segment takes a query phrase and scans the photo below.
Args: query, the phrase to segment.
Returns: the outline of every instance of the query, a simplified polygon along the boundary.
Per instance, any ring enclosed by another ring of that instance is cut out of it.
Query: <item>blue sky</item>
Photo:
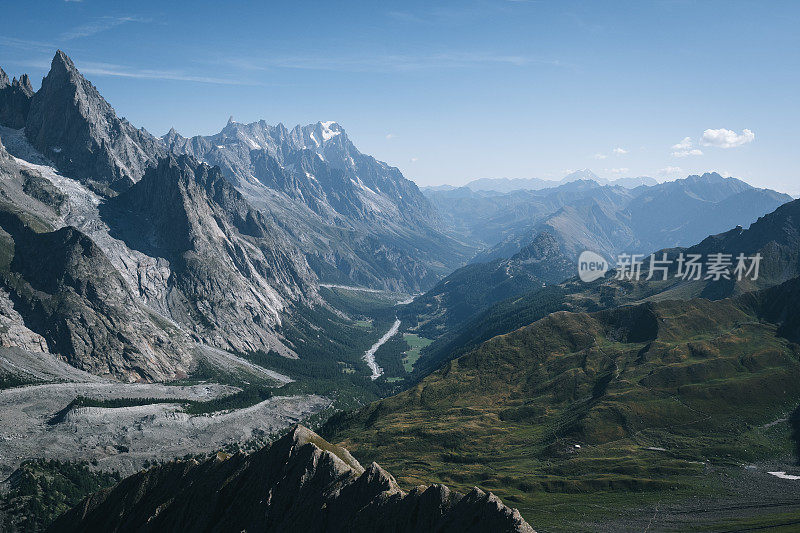
[[[561,177],[569,170],[588,167],[603,177],[648,175],[665,180],[711,169],[800,196],[800,177],[797,160],[800,72],[800,2],[672,1],[644,2],[542,2],[518,0],[459,2],[154,2],[118,3],[87,1],[0,2],[0,64],[11,76],[29,72],[37,89],[55,49],[62,48],[123,117],[159,136],[173,126],[183,135],[217,133],[231,114],[239,122],[262,120],[289,125],[335,119],[361,150],[397,166],[420,185],[463,182],[480,177]]]

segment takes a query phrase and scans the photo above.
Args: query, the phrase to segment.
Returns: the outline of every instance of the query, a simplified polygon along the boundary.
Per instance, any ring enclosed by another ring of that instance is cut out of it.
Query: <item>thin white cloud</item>
[[[680,167],[674,166],[669,166],[658,170],[658,174],[662,176],[672,176],[677,175],[684,174],[684,170]]]
[[[621,167],[623,168],[615,168],[609,169],[609,173],[610,172],[614,174],[620,174],[627,173],[631,170],[630,169],[626,167]]]
[[[475,52],[442,52],[427,54],[397,54],[366,56],[353,56],[327,57],[323,55],[296,55],[288,56],[272,55],[268,57],[250,58],[225,58],[221,62],[235,67],[250,70],[289,69],[349,72],[389,72],[464,68],[497,65],[503,65],[515,67],[524,67],[532,65],[562,66],[558,60],[551,60],[522,55]]]
[[[714,146],[727,149],[740,146],[752,142],[755,137],[753,132],[748,129],[743,129],[741,135],[734,131],[723,128],[719,129],[706,129],[701,139],[701,144],[705,146]]]
[[[626,150],[620,147],[618,147],[613,149],[613,153],[617,155],[623,155],[628,153],[628,150]]]
[[[385,135],[385,138],[388,140],[390,140],[396,137],[395,134],[391,133],[389,133]]]
[[[596,159],[601,160],[606,159],[608,156],[604,154],[600,153],[596,153],[593,157]]]
[[[410,160],[411,163],[414,163],[418,161],[418,158],[416,157],[412,157]]]
[[[104,63],[84,63],[79,66],[80,72],[86,75],[117,77],[125,78],[182,81],[212,84],[231,85],[260,85],[257,83],[249,82],[241,79],[200,76],[189,74],[182,71],[172,70],[139,69],[120,65]]]
[[[683,140],[676,144],[672,146],[672,150],[687,150],[693,148],[693,140],[687,136]]]
[[[61,34],[60,37],[63,40],[71,40],[91,36],[114,28],[127,23],[134,22],[148,22],[150,20],[135,16],[123,16],[119,17],[103,16],[90,21]]]
[[[696,156],[703,155],[703,153],[700,149],[694,148],[694,143],[691,137],[686,136],[680,142],[673,145],[671,155],[674,157],[683,158],[691,156]]]
[[[0,46],[6,47],[19,48],[30,52],[33,48],[38,51],[45,51],[49,52],[57,48],[55,44],[50,42],[29,40],[25,39],[19,39],[11,37],[0,36]]]
[[[691,156],[699,156],[704,154],[700,149],[696,149],[680,150],[672,151],[671,156],[679,158],[683,158]]]
[[[237,78],[225,78],[194,75],[180,70],[169,70],[141,69],[117,64],[93,62],[81,62],[76,66],[83,75],[114,77],[136,79],[146,79],[172,81],[179,81],[225,85],[262,86],[266,84]],[[51,63],[49,59],[38,59],[16,63],[24,67],[30,68],[49,69]]]

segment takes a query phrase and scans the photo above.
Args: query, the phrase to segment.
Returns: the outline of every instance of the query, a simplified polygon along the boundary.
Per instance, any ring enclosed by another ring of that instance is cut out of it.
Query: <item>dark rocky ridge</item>
[[[30,102],[34,93],[30,80],[27,74],[21,75],[19,79],[15,78],[10,82],[5,72],[0,67],[0,125],[17,129],[24,127],[30,106]]]
[[[200,463],[193,461],[172,463],[145,471],[124,480],[114,487],[94,494],[56,520],[49,530],[54,532],[201,531],[250,531],[367,532],[390,531],[473,532],[484,531],[533,533],[533,529],[524,521],[517,510],[508,508],[495,496],[476,489],[466,495],[452,492],[443,484],[417,488],[408,493],[401,490],[391,475],[374,463],[365,469],[345,449],[332,445],[303,426],[295,426],[290,433],[269,447],[248,456],[238,455],[225,459],[220,457]]]
[[[80,74],[71,60],[60,49],[54,56],[49,73],[43,80],[41,88],[33,96],[25,124],[25,134],[33,146],[52,161],[66,175],[93,185],[99,192],[110,193],[109,189],[118,191],[123,190],[140,179],[147,167],[156,163],[166,152],[159,141],[144,130],[133,127],[127,120],[118,118],[114,110],[91,83]]]

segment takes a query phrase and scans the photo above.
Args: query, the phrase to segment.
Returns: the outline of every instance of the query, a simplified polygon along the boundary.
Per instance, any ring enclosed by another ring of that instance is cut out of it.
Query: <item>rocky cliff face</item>
[[[80,74],[71,60],[59,49],[52,61],[50,71],[31,100],[30,107],[25,123],[25,133],[33,146],[53,162],[64,174],[90,184],[97,190],[105,193],[123,190],[141,178],[146,168],[166,154],[161,143],[143,129],[137,129],[124,119],[118,118],[114,110],[91,83]]]
[[[9,84],[4,73],[0,77],[0,98],[19,93],[27,96],[29,111],[3,100],[3,115],[21,114],[24,131],[0,128],[19,160],[0,149],[0,173],[8,178],[0,185],[0,208],[5,214],[5,247],[9,271],[0,304],[5,311],[1,320],[9,326],[0,341],[24,349],[44,347],[82,369],[127,380],[162,380],[185,374],[193,365],[187,332],[197,341],[227,350],[273,350],[291,357],[295,354],[280,342],[276,331],[293,306],[317,304],[316,278],[298,247],[274,219],[255,210],[218,170],[185,157],[168,157],[162,142],[117,117],[113,109],[77,70],[71,60],[59,50],[40,89],[34,96],[26,77]],[[44,274],[18,253],[23,247],[50,269]],[[50,275],[54,284],[40,291]],[[131,309],[127,324],[124,319],[126,307]]]
[[[19,79],[15,78],[10,82],[5,72],[0,67],[0,125],[16,129],[24,127],[30,104],[34,92],[28,76],[24,73]]]
[[[345,449],[332,445],[303,426],[295,426],[290,433],[271,446],[249,456],[237,455],[227,459],[220,457],[200,463],[194,461],[170,463],[127,478],[116,486],[91,496],[61,517],[51,526],[50,531],[66,532],[113,531],[262,531],[352,532],[405,531],[460,532],[496,531],[534,533],[532,529],[522,518],[517,510],[508,508],[495,496],[476,489],[466,495],[453,492],[443,485],[416,488],[407,493],[398,487],[393,477],[374,462],[365,469]]]
[[[171,379],[188,374],[194,363],[189,340],[183,332],[147,308],[105,252],[90,236],[70,224],[88,218],[75,203],[75,191],[63,186],[66,179],[57,175],[48,167],[28,164],[11,156],[0,143],[0,290],[0,346],[15,348],[38,354],[52,354],[74,366],[93,373],[126,381],[155,381]],[[12,145],[24,143],[20,133],[4,128]],[[100,220],[89,219],[86,228],[101,227]],[[89,194],[76,183],[71,183],[84,193]]]
[[[0,283],[13,305],[15,315],[23,319],[25,327],[39,335],[46,341],[48,350],[74,366],[98,375],[107,375],[126,381],[147,381],[171,379],[189,373],[192,359],[175,328],[163,328],[150,313],[136,302],[121,277],[98,247],[85,235],[69,226],[53,232],[36,232],[15,213],[0,209],[0,223],[4,263],[0,269]]]
[[[110,226],[112,236],[119,238],[131,248],[152,257],[167,259],[170,272],[163,301],[156,304],[202,340],[217,347],[242,351],[272,349],[290,355],[277,339],[275,329],[281,322],[282,314],[295,304],[313,304],[317,301],[316,278],[305,260],[278,226],[250,206],[236,189],[224,178],[217,167],[210,167],[187,156],[165,158],[156,167],[147,171],[141,181],[123,193],[107,201],[100,211],[103,218]],[[138,288],[143,295],[149,290],[143,286]]]

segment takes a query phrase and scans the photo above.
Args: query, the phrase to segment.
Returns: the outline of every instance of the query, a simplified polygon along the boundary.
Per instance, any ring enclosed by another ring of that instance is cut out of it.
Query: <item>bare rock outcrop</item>
[[[242,196],[222,175],[219,168],[200,163],[188,156],[170,156],[148,171],[139,183],[102,205],[101,214],[112,228],[112,235],[122,240],[131,248],[168,261],[171,273],[163,306],[171,317],[205,342],[216,347],[240,351],[272,349],[290,355],[277,338],[276,331],[285,313],[298,304],[313,304],[317,302],[316,279],[305,258],[293,245],[280,227],[250,206]]]

